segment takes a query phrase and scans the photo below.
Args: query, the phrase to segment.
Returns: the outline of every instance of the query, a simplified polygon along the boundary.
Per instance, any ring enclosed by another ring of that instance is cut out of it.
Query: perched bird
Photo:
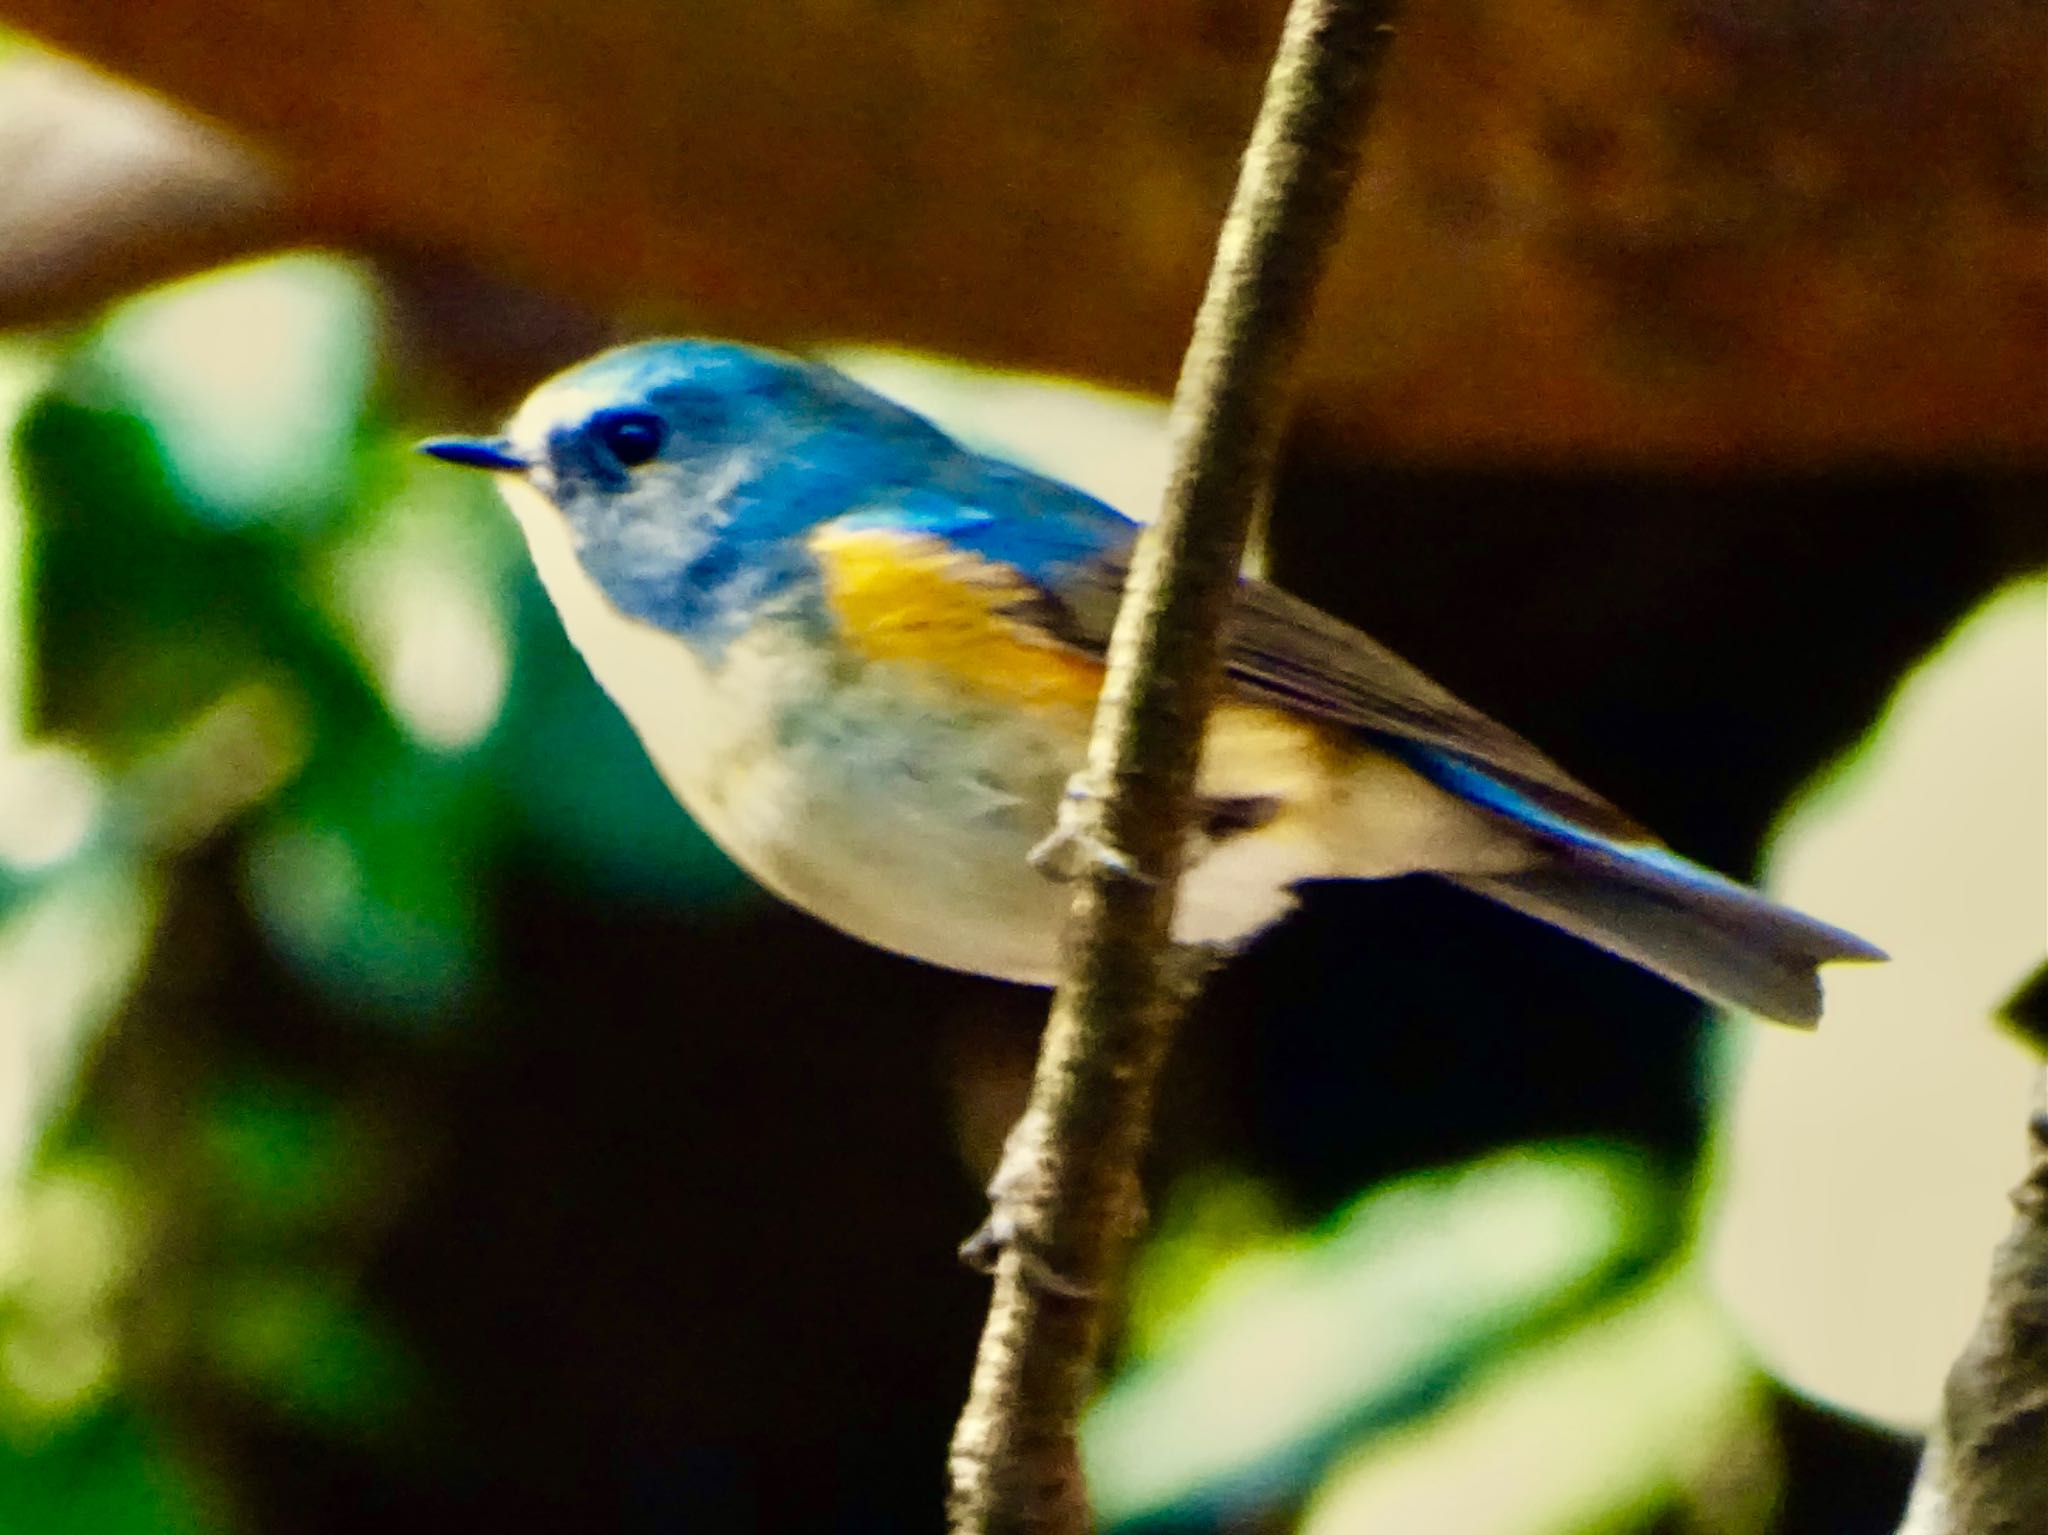
[[[820,364],[733,344],[675,339],[609,351],[540,385],[497,438],[435,438],[424,452],[496,474],[567,631],[682,803],[730,855],[779,895],[857,937],[940,965],[1018,981],[1050,983],[1066,895],[1029,863],[1082,756],[1136,524],[1076,489],[965,449],[921,417]],[[1235,945],[1283,916],[1302,881],[1431,873],[1565,930],[1707,997],[1796,1024],[1818,1019],[1820,962],[1882,959],[1876,948],[1683,860],[1524,741],[1367,637],[1266,583],[1242,579],[1228,627],[1226,691],[1209,720],[1175,926],[1181,940]]]

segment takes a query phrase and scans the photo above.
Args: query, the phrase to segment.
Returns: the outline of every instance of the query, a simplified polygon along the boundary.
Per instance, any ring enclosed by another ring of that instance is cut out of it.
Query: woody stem
[[[1160,517],[1140,540],[1114,630],[1086,765],[1061,827],[1076,878],[1064,976],[1054,999],[1026,1111],[1007,1145],[980,1251],[991,1256],[995,1285],[967,1402],[951,1448],[951,1522],[956,1535],[1077,1535],[1090,1527],[1078,1447],[1078,1418],[1093,1385],[1113,1294],[1136,1232],[1138,1165],[1149,1135],[1155,1086],[1176,1026],[1196,992],[1207,959],[1171,943],[1176,880],[1191,810],[1202,730],[1220,675],[1221,631],[1252,519],[1272,479],[1296,359],[1351,182],[1387,44],[1392,0],[1293,0],[1177,385],[1170,422],[1173,467]]]

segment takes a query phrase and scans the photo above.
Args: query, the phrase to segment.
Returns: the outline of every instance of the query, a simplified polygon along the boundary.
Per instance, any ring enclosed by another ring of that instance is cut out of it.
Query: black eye
[[[665,436],[665,425],[659,417],[645,412],[624,412],[599,417],[593,424],[592,429],[597,438],[620,464],[631,467],[647,463],[659,453]]]

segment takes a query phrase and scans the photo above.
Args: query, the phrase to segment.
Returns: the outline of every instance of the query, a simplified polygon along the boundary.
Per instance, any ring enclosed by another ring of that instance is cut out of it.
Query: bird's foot
[[[960,1259],[976,1272],[993,1276],[1005,1252],[1015,1252],[1023,1280],[1035,1290],[1065,1299],[1091,1299],[1097,1292],[1094,1288],[1064,1276],[1038,1253],[1011,1212],[996,1204],[984,1222],[959,1248]]]
[[[1095,1298],[1101,1291],[1096,1284],[1078,1279],[1048,1257],[1043,1231],[1051,1172],[1044,1156],[1039,1126],[1029,1112],[1012,1130],[997,1168],[987,1188],[990,1210],[988,1217],[958,1250],[963,1261],[981,1273],[993,1274],[1006,1254],[1014,1255],[1022,1281],[1042,1294],[1077,1300]],[[1133,1186],[1123,1217],[1141,1226],[1143,1220],[1143,1198]]]
[[[1076,880],[1097,870],[1134,883],[1157,883],[1106,831],[1104,812],[1105,796],[1086,770],[1071,777],[1059,806],[1054,830],[1032,848],[1028,856],[1032,867],[1049,878],[1064,882]]]

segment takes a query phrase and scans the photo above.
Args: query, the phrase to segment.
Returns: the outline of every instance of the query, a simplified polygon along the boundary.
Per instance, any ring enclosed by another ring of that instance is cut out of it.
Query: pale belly
[[[781,897],[860,939],[937,965],[1015,981],[1047,985],[1057,977],[1058,935],[1072,893],[1034,869],[1028,855],[1053,827],[1059,801],[1084,754],[1086,713],[994,711],[889,664],[828,666],[789,638],[770,634],[732,646],[716,676],[698,675],[696,697],[684,708],[672,684],[651,695],[626,684],[611,689],[674,794],[729,855]],[[1293,904],[1293,883],[1330,870],[1329,854],[1296,817],[1222,845],[1197,841],[1181,889],[1176,935],[1185,941],[1233,943],[1273,922]]]
[[[731,731],[704,757],[705,739],[657,747],[658,725],[642,725],[642,737],[677,796],[735,859],[780,896],[866,942],[944,966],[1014,980],[1045,983],[1053,978],[1057,930],[1068,894],[1030,867],[1029,851],[1051,828],[1058,799],[1080,759],[1080,738],[1041,718],[984,715],[875,666],[814,691],[812,678],[793,688],[795,664],[760,656],[788,688],[760,731]],[[757,657],[734,656],[741,672],[754,670]]]
[[[659,656],[655,672],[618,668],[616,648],[597,674],[623,709],[676,798],[733,859],[779,896],[866,942],[951,968],[1033,983],[1052,979],[1057,928],[1068,895],[1031,868],[1027,854],[1052,825],[1058,798],[1080,759],[1081,737],[1055,718],[982,713],[886,666],[830,663],[786,633],[771,632],[731,645],[714,673],[684,655]],[[637,639],[666,650],[683,650],[672,637],[643,629]]]

